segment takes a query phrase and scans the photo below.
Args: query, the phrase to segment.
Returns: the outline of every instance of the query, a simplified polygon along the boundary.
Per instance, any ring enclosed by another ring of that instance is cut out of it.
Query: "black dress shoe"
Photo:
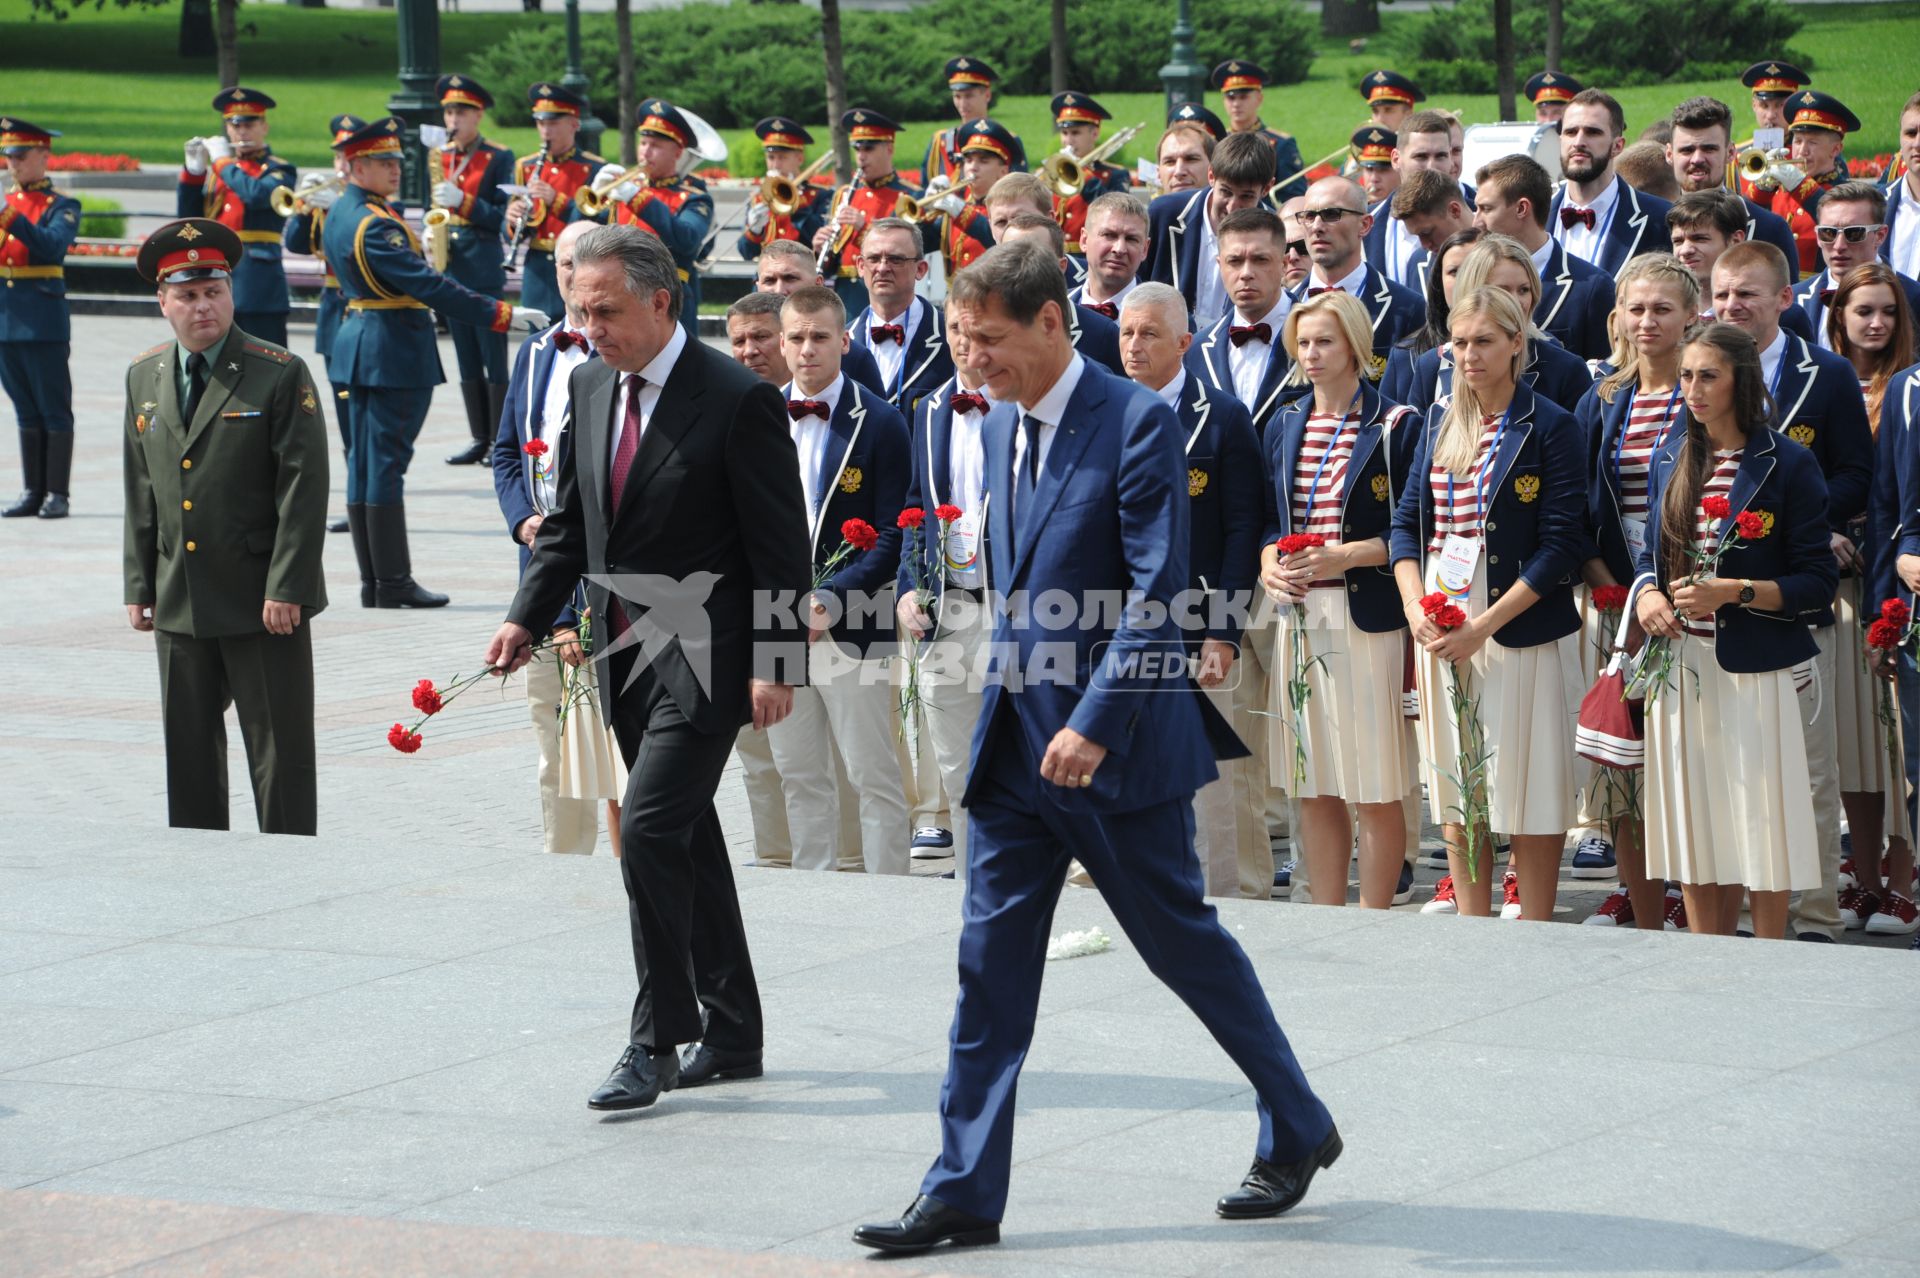
[[[689,1046],[681,1056],[677,1086],[683,1088],[698,1086],[713,1082],[758,1078],[764,1074],[762,1053],[756,1052],[730,1052],[713,1049],[704,1043],[697,1043]]]
[[[885,1252],[903,1254],[923,1252],[943,1242],[963,1247],[995,1244],[1000,1241],[1000,1223],[967,1214],[928,1196],[920,1195],[897,1221],[861,1225],[854,1230],[853,1239],[856,1243]]]
[[[1316,1172],[1333,1164],[1344,1150],[1337,1128],[1332,1130],[1316,1150],[1305,1158],[1291,1164],[1273,1164],[1257,1157],[1239,1189],[1221,1198],[1216,1205],[1217,1214],[1228,1219],[1249,1219],[1281,1214],[1295,1206],[1303,1199]]]
[[[348,519],[344,516],[329,519],[326,530],[330,533],[348,532],[350,528]]]
[[[678,1057],[671,1051],[658,1056],[650,1056],[643,1047],[629,1046],[606,1081],[588,1100],[589,1107],[596,1110],[624,1110],[644,1108],[653,1104],[663,1093],[674,1089],[678,1081]]]
[[[445,460],[448,465],[490,465],[491,447],[486,443],[476,441],[466,448],[454,454],[448,456]]]
[[[45,498],[44,492],[28,489],[21,492],[17,500],[0,511],[0,518],[9,518],[32,517],[37,515]]]
[[[37,513],[39,519],[56,519],[68,517],[70,512],[69,498],[64,494],[50,493],[41,504]]]

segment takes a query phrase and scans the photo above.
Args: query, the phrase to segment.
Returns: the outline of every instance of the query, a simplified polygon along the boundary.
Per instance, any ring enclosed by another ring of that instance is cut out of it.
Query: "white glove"
[[[511,325],[515,329],[523,329],[529,332],[537,332],[549,326],[551,322],[550,317],[541,310],[525,307],[513,307]]]
[[[208,137],[201,140],[208,158],[210,162],[215,163],[230,159],[233,153],[231,144],[223,137]]]
[[[965,202],[957,192],[942,197],[933,201],[928,207],[933,211],[957,218],[964,210]]]
[[[418,131],[418,136],[423,146],[436,149],[445,145],[448,139],[448,132],[443,126],[430,124],[420,124]]]
[[[749,209],[746,220],[746,228],[750,235],[758,236],[763,234],[770,220],[770,207],[763,202],[755,202]]]
[[[432,203],[439,207],[456,210],[460,208],[465,201],[466,193],[458,184],[451,181],[441,181],[433,187],[431,195]]]
[[[927,186],[923,194],[923,198],[930,198],[952,187],[953,183],[952,177],[944,174],[933,179]]]
[[[1781,187],[1790,192],[1795,191],[1801,185],[1805,178],[1804,172],[1797,166],[1789,162],[1781,162],[1774,167]]]
[[[632,181],[623,181],[615,186],[612,191],[610,197],[616,204],[625,204],[631,202],[638,194],[640,190],[639,183]]]
[[[196,176],[204,176],[208,168],[208,152],[205,140],[197,137],[188,140],[185,145],[184,154],[184,168],[190,174]]]
[[[303,197],[309,209],[324,211],[331,208],[341,194],[340,187],[329,185],[316,188]]]

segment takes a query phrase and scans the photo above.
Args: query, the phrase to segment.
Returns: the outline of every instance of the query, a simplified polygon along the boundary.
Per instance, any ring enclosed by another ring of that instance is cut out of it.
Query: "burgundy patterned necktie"
[[[1340,287],[1336,285],[1328,285],[1326,286],[1314,286],[1309,288],[1308,293],[1309,297],[1317,296],[1328,293],[1332,293],[1341,291]]]
[[[905,338],[904,326],[897,324],[872,325],[869,331],[871,343],[876,344],[889,341],[903,346]]]
[[[976,393],[956,390],[951,399],[952,412],[961,413],[970,411],[982,413],[987,412],[987,402],[984,396]]]
[[[1118,308],[1115,303],[1108,301],[1089,301],[1082,303],[1087,309],[1112,320],[1117,320]]]
[[[623,493],[639,444],[641,429],[640,393],[647,382],[640,376],[635,374],[627,377],[627,391],[622,430],[617,443],[610,476],[610,484],[613,512],[617,513],[622,503]]]
[[[1264,344],[1270,344],[1272,331],[1269,323],[1262,322],[1250,325],[1229,325],[1229,336],[1231,343],[1236,347],[1242,346],[1248,341],[1256,338]]]

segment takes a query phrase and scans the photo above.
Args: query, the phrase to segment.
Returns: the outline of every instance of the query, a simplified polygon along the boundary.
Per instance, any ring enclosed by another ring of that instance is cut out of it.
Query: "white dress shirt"
[[[1203,330],[1229,312],[1229,304],[1223,279],[1218,263],[1218,242],[1206,209],[1209,196],[1201,200],[1200,243],[1195,267],[1197,275],[1194,285],[1194,320],[1197,329]]]
[[[1037,468],[1043,473],[1045,462],[1059,425],[1085,369],[1085,358],[1075,353],[1065,369],[1041,400],[1032,406],[1016,405],[1022,413],[1022,420],[1016,424],[1013,439],[1013,474],[1017,478],[1025,464],[1026,434],[1024,418],[1028,414],[1039,420]],[[1017,521],[1021,512],[1010,508],[1010,513]]]
[[[1552,260],[1555,241],[1549,236],[1539,249],[1534,251],[1530,254],[1536,273],[1544,283],[1546,279],[1549,265]]]
[[[1313,289],[1331,286],[1336,287],[1356,298],[1364,300],[1362,295],[1366,280],[1367,264],[1363,255],[1352,270],[1338,280],[1330,282],[1326,280],[1317,264],[1312,268],[1304,296],[1310,296]]]
[[[1890,264],[1895,271],[1910,278],[1920,278],[1920,199],[1915,196],[1911,177],[1906,177],[1888,192],[1890,206],[1898,205],[1898,217],[1892,219],[1893,227],[1888,246]]]
[[[915,296],[902,316],[897,319],[882,319],[875,310],[869,312],[868,328],[882,324],[900,324],[904,334],[902,342],[874,342],[869,334],[866,339],[881,373],[883,385],[890,396],[899,390],[899,382],[907,355],[907,342],[917,330],[925,310],[919,298]]]
[[[792,381],[783,389],[787,400],[810,399],[826,403],[829,416],[822,418],[811,414],[796,420],[790,420],[790,431],[798,453],[799,474],[810,517],[817,517],[821,508],[820,490],[832,479],[823,474],[823,466],[830,437],[829,424],[845,384],[844,374],[838,374],[822,392],[811,395],[803,394]]]
[[[1264,342],[1255,337],[1239,345],[1229,343],[1227,351],[1235,396],[1252,412],[1256,410],[1261,386],[1270,368],[1274,352],[1280,344],[1285,321],[1292,304],[1284,291],[1273,308],[1253,323],[1263,322],[1269,325],[1272,339]],[[1236,313],[1230,322],[1243,325],[1247,323]]]
[[[1181,394],[1184,388],[1186,372],[1183,364],[1176,371],[1173,377],[1155,393],[1169,406],[1178,411]]]
[[[1763,381],[1770,391],[1775,384],[1775,379],[1787,348],[1788,334],[1783,329],[1777,331],[1773,341],[1760,353]]]
[[[1604,245],[1608,228],[1619,199],[1619,189],[1623,181],[1616,176],[1604,189],[1591,205],[1582,206],[1575,203],[1568,188],[1562,204],[1563,208],[1590,207],[1595,216],[1594,225],[1591,230],[1582,223],[1570,227],[1560,224],[1550,226],[1549,230],[1562,244],[1568,253],[1597,266]]]
[[[1139,281],[1135,279],[1129,280],[1124,287],[1112,296],[1107,298],[1097,299],[1091,295],[1090,288],[1091,276],[1088,284],[1082,285],[1071,293],[1069,299],[1079,304],[1091,306],[1097,302],[1113,303],[1117,310],[1123,308],[1127,297],[1138,285]]]
[[[1408,265],[1422,247],[1418,239],[1406,229],[1405,223],[1399,218],[1389,216],[1387,233],[1387,268],[1385,272],[1396,283],[1409,284]]]
[[[983,568],[978,556],[986,480],[982,429],[985,413],[970,409],[951,413],[947,500],[961,509],[962,517],[949,530],[945,550],[947,579],[953,584],[976,589],[984,584]],[[992,398],[983,382],[977,393],[987,398],[991,407]],[[951,384],[953,390],[965,390],[956,380]]]
[[[662,388],[687,343],[686,328],[676,323],[666,346],[637,375],[646,381],[639,395],[641,442],[659,400]],[[619,380],[613,413],[613,426],[609,433],[609,466],[613,466],[619,454],[620,439],[625,428],[626,413],[625,408],[631,380],[637,374],[623,373]]]
[[[533,436],[547,445],[547,452],[535,469],[536,508],[543,514],[551,510],[556,497],[558,470],[557,460],[559,441],[570,421],[570,380],[572,371],[592,357],[589,350],[574,346],[554,353],[539,413],[534,423]],[[563,321],[552,333],[567,332],[582,336]]]

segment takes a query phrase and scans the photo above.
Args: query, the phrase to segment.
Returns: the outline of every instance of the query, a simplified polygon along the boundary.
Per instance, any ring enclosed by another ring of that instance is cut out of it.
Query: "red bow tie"
[[[804,400],[787,400],[787,410],[792,420],[797,422],[810,415],[816,416],[824,421],[830,419],[830,409],[827,403],[817,400],[808,399]]]
[[[588,354],[592,353],[591,346],[587,339],[581,334],[562,328],[554,334],[554,345],[557,350],[562,351],[577,348]]]
[[[1824,307],[1830,304],[1832,299],[1837,293],[1837,289],[1828,288],[1819,290],[1818,297],[1820,305]]]
[[[952,409],[956,414],[970,411],[984,413],[988,410],[988,402],[983,395],[971,392],[956,390],[951,399]]]
[[[1112,302],[1089,301],[1082,304],[1089,310],[1100,314],[1109,319],[1117,319],[1118,309],[1117,305]]]
[[[1338,285],[1330,285],[1328,286],[1318,286],[1310,287],[1308,291],[1308,296],[1312,297],[1328,293],[1338,292],[1342,291]]]
[[[871,326],[869,330],[870,342],[877,343],[889,341],[904,346],[905,336],[903,324],[883,324]]]
[[[1577,224],[1583,225],[1590,231],[1596,227],[1596,216],[1592,208],[1577,208],[1569,205],[1562,208],[1560,218],[1563,228],[1570,228]]]
[[[1250,325],[1229,325],[1229,339],[1235,347],[1243,346],[1247,341],[1257,338],[1260,342],[1271,344],[1271,326],[1264,321]]]

